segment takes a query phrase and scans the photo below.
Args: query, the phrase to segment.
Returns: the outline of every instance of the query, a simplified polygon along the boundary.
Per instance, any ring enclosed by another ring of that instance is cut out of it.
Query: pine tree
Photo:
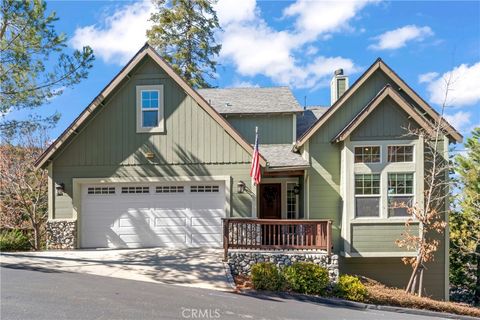
[[[480,303],[480,127],[473,129],[472,136],[465,141],[466,153],[458,155],[455,159],[455,171],[458,176],[457,186],[460,192],[458,196],[458,205],[455,211],[450,215],[451,263],[451,273],[450,277],[453,287],[457,289],[464,289],[465,292],[472,292],[475,305]]]
[[[27,0],[23,1],[9,0],[1,0],[0,12],[1,16],[0,23],[0,132],[11,135],[20,128],[37,126],[41,123],[54,123],[59,118],[58,113],[48,117],[37,116],[23,121],[5,119],[5,115],[13,110],[37,108],[49,102],[52,97],[60,95],[64,88],[77,84],[88,75],[88,69],[91,68],[94,57],[91,47],[84,47],[82,51],[77,50],[70,54],[64,53],[67,39],[64,34],[59,34],[55,31],[54,24],[58,19],[55,13],[46,14],[46,2],[39,0]]]
[[[212,9],[212,0],[153,0],[158,10],[152,14],[150,20],[155,23],[147,33],[150,45],[156,48],[162,57],[171,64],[175,71],[194,88],[200,88],[211,87],[206,78],[214,79],[215,75],[217,62],[213,59],[220,53],[221,45],[215,42],[214,33],[220,28],[216,12]]]

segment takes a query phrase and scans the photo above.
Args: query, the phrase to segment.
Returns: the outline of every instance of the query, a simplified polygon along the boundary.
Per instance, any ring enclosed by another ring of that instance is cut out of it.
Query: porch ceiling
[[[285,168],[294,169],[296,168],[301,169],[309,167],[309,162],[303,158],[300,154],[292,151],[292,145],[288,144],[259,144],[259,150],[263,157],[267,160],[268,168],[275,169],[280,169]]]

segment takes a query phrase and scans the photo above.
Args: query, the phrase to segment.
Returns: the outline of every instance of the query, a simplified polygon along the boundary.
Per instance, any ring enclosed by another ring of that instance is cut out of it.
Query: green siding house
[[[389,285],[404,286],[411,270],[399,258],[416,254],[396,247],[395,240],[400,238],[407,216],[406,210],[389,206],[392,200],[422,204],[424,165],[423,140],[406,138],[405,128],[429,128],[440,116],[379,58],[350,88],[347,76],[336,70],[331,83],[332,106],[301,108],[287,87],[212,89],[195,90],[187,85],[150,45],[145,45],[37,161],[37,167],[49,169],[49,203],[48,244],[50,249],[97,248],[133,248],[163,246],[178,247],[234,247],[244,240],[251,248],[276,249],[321,249],[338,257],[340,271],[368,276]],[[448,297],[448,242],[442,241],[434,262],[429,265],[424,279],[426,294],[443,299]],[[260,185],[253,185],[249,176],[255,138],[255,127],[259,133],[259,147],[262,176]],[[460,142],[463,137],[448,124],[442,136],[445,157],[450,143]],[[238,234],[242,223],[251,226]],[[228,229],[228,223],[234,223],[236,228]]]

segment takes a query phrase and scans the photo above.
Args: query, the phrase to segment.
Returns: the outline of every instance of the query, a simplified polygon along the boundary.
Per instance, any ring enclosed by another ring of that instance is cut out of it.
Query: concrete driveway
[[[222,258],[222,251],[217,249],[186,248],[182,249],[155,248],[151,249],[119,250],[85,250],[63,251],[28,252],[2,253],[0,257],[0,264],[5,265],[15,264],[17,267],[31,269],[39,268],[44,269],[51,269],[62,272],[75,272],[126,279],[204,288],[228,291],[233,290],[227,280],[226,271]]]

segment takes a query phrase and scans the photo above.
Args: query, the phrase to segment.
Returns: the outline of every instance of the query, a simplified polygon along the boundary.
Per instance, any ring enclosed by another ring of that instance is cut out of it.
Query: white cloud
[[[469,112],[459,111],[451,115],[445,114],[444,118],[455,128],[461,132],[468,132],[470,128],[469,124],[471,123],[472,114]]]
[[[297,17],[295,24],[298,33],[305,37],[314,39],[321,34],[333,32],[338,32],[351,29],[348,23],[360,10],[370,2],[377,2],[368,0],[342,1],[324,1],[298,0],[284,10],[284,16],[289,17]]]
[[[249,81],[239,81],[237,80],[233,82],[233,84],[229,87],[234,88],[257,88],[260,86],[257,84],[253,83]]]
[[[70,44],[75,48],[79,49],[86,45],[90,45],[93,49],[96,56],[101,58],[104,62],[108,63],[125,64],[140,48],[146,41],[146,31],[152,23],[148,21],[154,8],[150,0],[141,1],[119,7],[114,13],[104,18],[100,23],[92,25],[76,28]]]
[[[227,3],[231,4],[233,0],[220,0],[218,4],[218,14],[220,23],[224,30],[219,36],[222,45],[221,58],[233,64],[240,75],[252,77],[258,75],[268,76],[274,83],[299,87],[315,87],[319,85],[328,85],[325,78],[330,78],[334,70],[343,67],[348,72],[355,72],[359,70],[349,58],[337,57],[313,56],[318,52],[310,45],[313,40],[328,38],[328,32],[340,31],[340,26],[346,26],[348,22],[360,9],[364,7],[367,1],[349,1],[339,4],[331,2],[327,3],[312,1],[299,0],[284,10],[284,17],[296,17],[295,30],[277,30],[268,25],[266,21],[260,17],[260,11],[256,6],[252,8],[253,0],[249,0],[249,5],[242,5],[238,10],[236,19],[230,18],[230,8]],[[307,63],[302,61],[306,54],[310,56]],[[315,12],[314,19],[310,12]]]
[[[418,78],[418,82],[421,83],[426,83],[430,82],[434,79],[438,77],[439,74],[436,72],[427,72],[429,73],[420,74]]]
[[[374,38],[374,39],[379,41],[378,42],[369,46],[369,48],[376,50],[391,50],[400,48],[405,46],[407,42],[415,40],[416,41],[421,41],[425,39],[425,38],[434,34],[430,27],[426,26],[422,27],[419,27],[415,25],[408,25],[403,27],[388,31]]]
[[[452,70],[445,73],[442,76],[434,78],[428,83],[427,90],[429,94],[429,100],[433,103],[440,105],[444,102],[446,90],[446,81],[450,78],[450,83],[448,95],[446,103],[448,106],[459,107],[475,105],[480,102],[480,61],[470,66],[467,64],[462,64],[456,67]]]
[[[256,4],[255,0],[222,0],[217,2],[214,6],[214,10],[217,12],[217,16],[222,25],[227,25],[231,23],[235,23],[249,21],[253,20],[255,18]]]

